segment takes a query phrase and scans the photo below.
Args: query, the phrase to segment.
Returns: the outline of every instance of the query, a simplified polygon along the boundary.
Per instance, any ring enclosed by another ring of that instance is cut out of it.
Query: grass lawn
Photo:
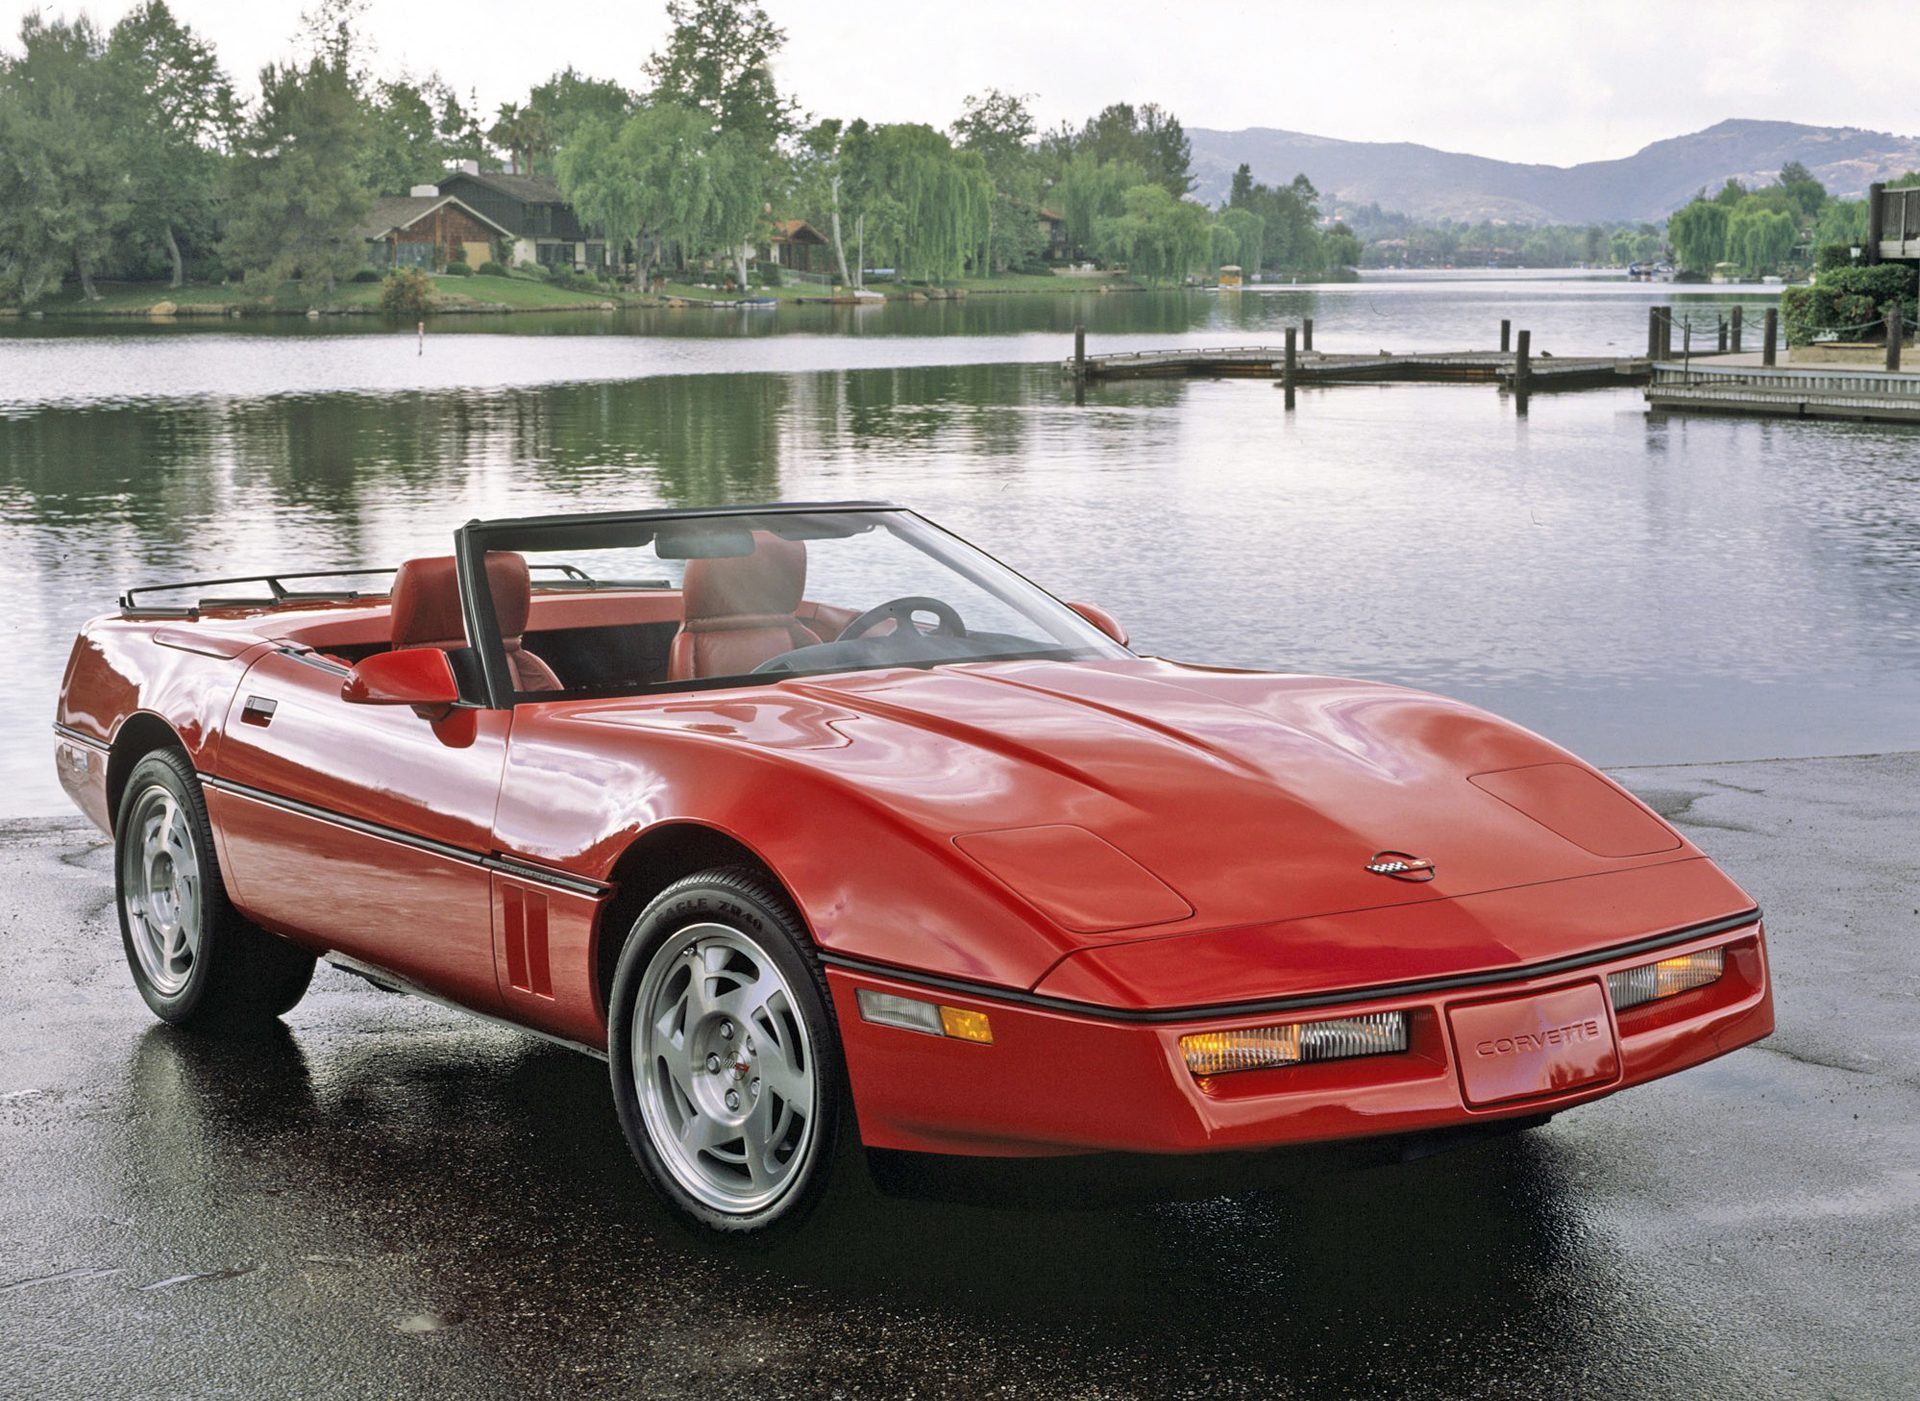
[[[315,307],[322,312],[377,313],[382,287],[381,282],[342,282],[326,295],[309,298],[302,284],[288,281],[270,292],[236,283],[223,286],[192,285],[171,290],[162,283],[102,283],[98,301],[84,302],[71,287],[31,308],[56,317],[144,316],[158,304],[172,303],[178,315],[237,313],[243,315],[302,314]],[[752,288],[744,293],[691,284],[668,283],[662,293],[647,297],[629,291],[577,290],[527,278],[433,275],[432,282],[443,312],[484,305],[515,311],[597,310],[603,305],[656,305],[662,296],[691,302],[729,302],[749,298],[771,298],[782,302],[825,297],[830,291],[810,284]],[[895,282],[876,283],[869,288],[892,300],[910,299],[916,291],[936,296],[948,287],[972,294],[1042,293],[1049,294],[1098,293],[1102,287],[1129,288],[1137,285],[1122,274],[1087,278],[1008,273],[997,277],[961,279],[936,289]]]
[[[180,314],[193,315],[196,309],[247,314],[300,314],[308,310],[372,312],[378,309],[382,283],[342,282],[329,294],[309,298],[301,283],[287,282],[269,292],[235,283],[222,286],[193,285],[172,290],[163,283],[98,283],[99,299],[83,302],[76,288],[66,289],[31,308],[62,317],[147,315],[155,305],[171,302]],[[598,309],[603,302],[631,300],[623,295],[595,290],[580,291],[522,278],[433,276],[435,294],[451,306],[482,304],[518,310]]]

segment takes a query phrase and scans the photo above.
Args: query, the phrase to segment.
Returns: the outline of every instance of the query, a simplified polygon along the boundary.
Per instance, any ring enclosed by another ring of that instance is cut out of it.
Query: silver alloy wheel
[[[164,998],[178,995],[187,984],[200,949],[202,913],[198,856],[187,811],[170,790],[155,783],[138,794],[126,831],[129,838],[120,853],[122,894],[132,945],[142,972],[152,989]]]
[[[778,1201],[798,1180],[813,1148],[818,1095],[813,1050],[797,1001],[779,967],[757,940],[731,925],[702,923],[674,931],[652,955],[634,1003],[631,1041],[634,1083],[649,1138],[678,1185],[711,1210],[740,1215],[758,1212]]]

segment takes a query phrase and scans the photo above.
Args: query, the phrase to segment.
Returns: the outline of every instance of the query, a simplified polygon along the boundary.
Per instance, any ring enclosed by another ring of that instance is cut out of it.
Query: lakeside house
[[[431,271],[462,260],[474,268],[494,257],[495,243],[511,239],[511,232],[455,197],[426,186],[411,195],[378,198],[355,234],[369,245],[369,261],[373,266],[390,269],[416,267]]]
[[[554,180],[542,175],[481,172],[475,162],[463,162],[442,176],[436,186],[415,186],[413,197],[451,196],[462,206],[493,227],[504,231],[501,237],[508,263],[536,263],[544,267],[566,266],[577,269],[601,269],[607,265],[607,240],[584,226]]]
[[[774,221],[770,228],[768,237],[759,250],[759,261],[803,273],[830,275],[835,269],[830,240],[802,218]]]
[[[1047,263],[1056,263],[1066,261],[1070,252],[1066,219],[1062,215],[1041,206],[1037,211],[1037,219],[1046,243],[1042,256]]]

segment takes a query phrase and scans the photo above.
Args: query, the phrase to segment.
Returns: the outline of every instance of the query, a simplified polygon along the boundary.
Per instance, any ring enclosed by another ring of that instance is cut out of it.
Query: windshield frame
[[[823,503],[787,503],[584,513],[467,522],[455,532],[455,554],[465,628],[480,669],[485,707],[503,710],[530,703],[559,703],[607,698],[581,689],[563,694],[517,691],[485,576],[485,560],[490,550],[535,551],[606,548],[664,522],[782,515],[889,514],[906,517],[935,535],[962,559],[971,555],[1012,582],[1034,592],[1038,601],[1058,609],[1073,629],[1088,636],[1086,648],[1049,647],[1039,651],[969,658],[888,661],[880,664],[800,672],[781,671],[661,682],[640,689],[622,688],[613,694],[640,697],[667,696],[705,690],[759,686],[800,678],[816,680],[883,670],[1047,658],[1077,660],[1115,660],[1134,655],[1062,600],[991,555],[914,510],[884,501],[844,501]],[[928,551],[930,558],[966,578],[966,572],[956,561]],[[975,580],[993,592],[991,582]]]

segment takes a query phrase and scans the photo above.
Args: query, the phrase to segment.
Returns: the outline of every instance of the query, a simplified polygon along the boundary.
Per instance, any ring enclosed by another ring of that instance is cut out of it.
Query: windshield
[[[909,512],[883,509],[822,509],[648,519],[597,518],[481,528],[505,674],[516,701],[642,693],[887,668],[1023,658],[1090,659],[1124,657],[1128,652],[1075,612],[979,551]]]

